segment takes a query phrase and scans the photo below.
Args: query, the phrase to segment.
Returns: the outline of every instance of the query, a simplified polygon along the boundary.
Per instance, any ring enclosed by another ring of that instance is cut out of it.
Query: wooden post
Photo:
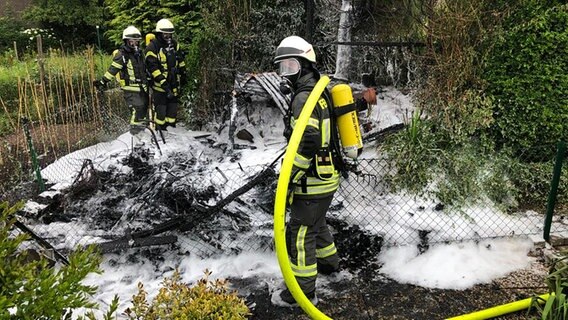
[[[36,40],[37,38],[37,44],[38,60],[38,64],[41,81],[42,84],[42,86],[45,78],[45,73],[43,61],[43,55],[42,40],[41,35],[37,35]]]
[[[15,40],[13,43],[14,48],[15,58],[17,60],[19,60],[18,52],[17,43]]]
[[[314,0],[305,0],[306,23],[305,38],[307,42],[312,43],[313,39],[314,27],[314,19],[315,5]]]
[[[41,95],[43,102],[44,107],[45,109],[43,110],[47,110],[48,102],[46,86],[46,78],[44,64],[44,59],[42,41],[41,35],[37,35],[37,43],[38,59],[37,57],[40,76]],[[39,118],[40,116],[40,122],[41,120],[41,114],[38,113]]]

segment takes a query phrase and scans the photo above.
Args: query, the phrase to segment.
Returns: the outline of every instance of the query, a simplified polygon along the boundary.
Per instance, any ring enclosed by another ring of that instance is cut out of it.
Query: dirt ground
[[[326,283],[326,289],[318,294],[319,300],[318,309],[331,318],[338,319],[445,319],[504,304],[546,293],[545,277],[548,273],[548,267],[542,255],[542,250],[536,250],[536,261],[529,267],[487,284],[478,285],[466,290],[449,290],[431,289],[400,283],[384,278],[379,278],[373,273],[361,271],[351,279]],[[251,319],[265,320],[291,319],[311,319],[299,308],[289,308],[275,307],[270,303],[269,284],[248,292],[247,301],[253,306]],[[529,319],[538,315],[535,311],[529,313],[525,310],[505,315],[493,319]],[[236,289],[254,287],[250,280],[230,280]]]

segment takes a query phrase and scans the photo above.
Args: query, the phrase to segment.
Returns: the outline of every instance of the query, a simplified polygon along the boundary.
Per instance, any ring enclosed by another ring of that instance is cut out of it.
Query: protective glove
[[[167,83],[164,83],[162,86],[166,94],[168,100],[169,98],[170,100],[175,98],[175,95],[170,87]]]
[[[376,95],[376,89],[372,88],[369,88],[364,91],[363,96],[364,100],[369,104],[372,105],[376,104],[377,100]]]
[[[179,68],[178,66],[179,82],[181,88],[185,87],[188,83],[188,79],[186,67],[184,66],[180,66]],[[182,60],[183,62],[183,57]]]
[[[107,82],[101,79],[99,80],[97,80],[93,81],[93,86],[99,91],[103,91],[107,88],[106,87]]]
[[[181,87],[185,87],[187,85],[188,81],[186,74],[184,70],[180,70],[180,85]]]

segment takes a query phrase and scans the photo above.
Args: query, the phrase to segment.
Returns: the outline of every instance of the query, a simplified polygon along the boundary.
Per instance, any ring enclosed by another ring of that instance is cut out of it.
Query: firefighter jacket
[[[158,37],[152,40],[145,50],[145,54],[146,64],[152,80],[152,89],[159,92],[166,92],[167,88],[171,90],[177,97],[179,93],[180,82],[185,70],[184,54],[179,50],[179,45],[173,38],[170,45],[169,45]]]
[[[301,198],[323,198],[333,194],[339,186],[339,174],[335,167],[331,149],[332,132],[330,119],[332,104],[329,94],[324,93],[320,97],[310,117],[295,157],[292,172],[291,181],[294,185],[294,197]],[[310,94],[317,82],[316,76],[313,72],[300,77],[296,84],[296,91],[291,103],[292,113],[290,123],[293,128]]]
[[[145,62],[141,52],[125,45],[124,45],[113,52],[113,62],[105,73],[103,77],[106,82],[110,81],[116,77],[120,86],[124,91],[137,92],[143,91],[147,93],[147,76]]]

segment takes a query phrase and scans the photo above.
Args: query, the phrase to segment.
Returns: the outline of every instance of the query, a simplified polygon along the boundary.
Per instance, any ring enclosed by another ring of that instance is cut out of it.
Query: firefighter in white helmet
[[[154,121],[158,130],[167,130],[168,126],[175,127],[180,93],[180,89],[185,82],[185,70],[184,53],[180,51],[179,44],[173,38],[174,30],[174,26],[170,20],[166,19],[162,19],[157,22],[155,31],[156,37],[149,44],[146,48],[145,53],[146,64],[152,80],[153,100],[155,114]]]
[[[316,280],[318,273],[329,274],[339,270],[339,259],[333,237],[328,228],[325,217],[339,184],[339,174],[335,158],[332,151],[332,144],[338,135],[332,133],[330,117],[332,102],[327,88],[320,97],[311,115],[295,156],[290,182],[292,190],[289,222],[286,227],[286,242],[293,273],[304,293],[313,303],[317,303],[316,290]],[[292,94],[290,122],[293,129],[307,99],[320,77],[319,72],[315,69],[316,57],[313,46],[299,36],[291,36],[282,40],[276,51],[274,61],[277,65],[282,78],[281,91]],[[274,291],[271,299],[272,303],[279,306],[295,306],[295,301],[288,289]]]
[[[113,62],[100,80],[95,80],[94,85],[100,90],[104,90],[109,82],[116,78],[123,92],[126,103],[131,108],[130,129],[130,133],[134,135],[144,130],[147,123],[148,106],[149,102],[147,76],[145,61],[139,46],[142,38],[141,32],[135,26],[128,26],[122,33],[123,46],[113,52]]]

